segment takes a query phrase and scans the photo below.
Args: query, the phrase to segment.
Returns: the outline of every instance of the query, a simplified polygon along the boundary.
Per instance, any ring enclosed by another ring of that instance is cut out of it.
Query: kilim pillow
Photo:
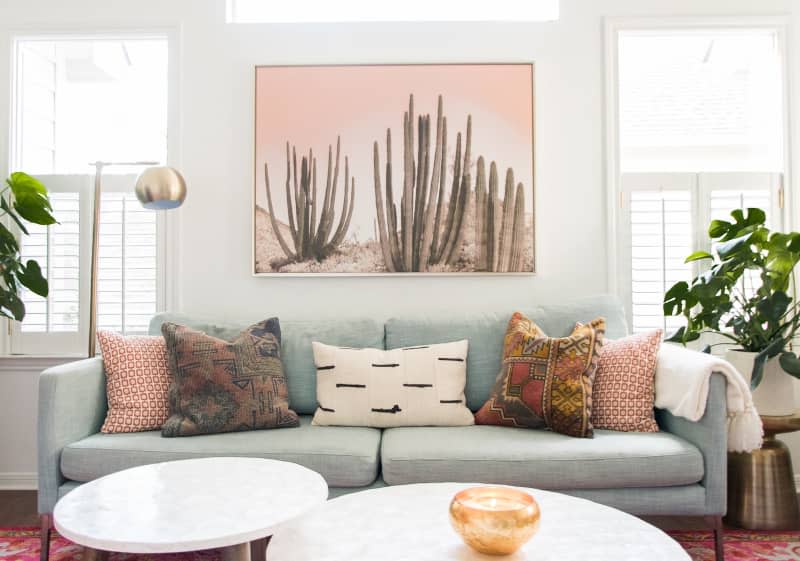
[[[163,436],[185,436],[236,431],[299,426],[298,415],[289,408],[287,386],[280,355],[281,336],[278,318],[271,318],[246,329],[231,343],[189,328],[171,323],[164,323],[161,328],[165,338],[172,382],[169,391],[169,400],[171,415],[162,428]]]
[[[656,360],[662,336],[661,329],[650,332],[637,334],[617,340],[606,340],[599,360],[592,391],[593,403],[591,420],[594,427],[619,431],[655,432],[659,430],[654,415],[655,383]]]
[[[605,330],[605,319],[599,318],[577,329],[568,337],[550,338],[531,320],[518,312],[512,316],[505,336],[502,367],[489,399],[475,415],[475,423],[516,427],[549,428],[556,432],[578,437],[593,437],[591,419],[592,397],[592,384]]]
[[[101,350],[106,378],[108,409],[101,431],[105,433],[117,433],[147,431],[159,429],[168,417],[169,413],[167,396],[170,380],[165,342],[163,336],[127,337],[112,332],[100,331],[97,335]]]
[[[367,426],[374,427],[423,426],[457,426],[474,424],[473,415],[465,404],[466,364],[468,340],[457,342],[401,348],[388,351],[370,348],[358,349],[335,347],[316,342],[312,344],[317,373],[317,393],[318,407],[313,419],[315,425]]]

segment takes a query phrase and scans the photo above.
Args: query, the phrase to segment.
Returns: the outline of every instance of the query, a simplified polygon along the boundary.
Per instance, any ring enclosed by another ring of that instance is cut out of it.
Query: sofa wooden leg
[[[49,553],[50,539],[52,524],[52,514],[40,514],[40,561],[48,561]]]
[[[724,532],[722,518],[721,516],[706,516],[706,522],[711,526],[714,535],[715,553],[716,561],[724,561],[724,547],[723,543],[724,537]]]

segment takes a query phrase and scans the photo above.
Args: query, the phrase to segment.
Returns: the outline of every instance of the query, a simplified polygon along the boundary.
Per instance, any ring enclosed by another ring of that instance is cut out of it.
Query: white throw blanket
[[[690,350],[679,345],[663,343],[658,354],[655,381],[655,407],[666,409],[675,415],[694,421],[699,421],[705,412],[711,374],[718,371],[727,378],[727,404],[728,450],[734,452],[748,452],[761,447],[763,438],[763,428],[761,420],[753,403],[749,386],[743,377],[729,362],[712,355]]]

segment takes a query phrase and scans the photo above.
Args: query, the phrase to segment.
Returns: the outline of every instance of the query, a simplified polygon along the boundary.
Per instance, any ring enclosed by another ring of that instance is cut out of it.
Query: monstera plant
[[[678,282],[666,292],[663,307],[666,316],[684,315],[687,323],[667,340],[685,344],[700,338],[703,333],[714,333],[746,352],[754,353],[751,386],[754,390],[762,381],[766,361],[777,356],[783,372],[800,379],[800,361],[794,353],[786,349],[800,326],[800,311],[795,292],[795,268],[800,260],[800,232],[771,232],[767,226],[765,212],[755,207],[731,212],[732,220],[713,220],[708,231],[714,252],[696,251],[687,257],[686,262],[700,262],[702,270],[690,283]]]
[[[21,260],[19,241],[9,227],[10,222],[4,219],[0,224],[0,276],[3,280],[0,284],[0,316],[20,321],[25,317],[25,306],[19,295],[20,287],[26,287],[34,293],[43,297],[48,296],[48,283],[38,263],[32,259],[25,261]],[[0,217],[8,217],[19,229],[22,234],[28,235],[26,224],[50,225],[56,223],[46,188],[36,179],[22,172],[14,172],[6,181],[6,185],[0,193]]]

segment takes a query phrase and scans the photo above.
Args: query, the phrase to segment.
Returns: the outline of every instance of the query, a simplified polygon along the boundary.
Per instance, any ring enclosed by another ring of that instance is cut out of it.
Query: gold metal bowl
[[[537,532],[540,520],[540,510],[538,504],[530,494],[508,487],[486,486],[465,489],[454,496],[450,505],[450,520],[453,527],[467,545],[482,553],[492,555],[506,555],[514,553]]]

